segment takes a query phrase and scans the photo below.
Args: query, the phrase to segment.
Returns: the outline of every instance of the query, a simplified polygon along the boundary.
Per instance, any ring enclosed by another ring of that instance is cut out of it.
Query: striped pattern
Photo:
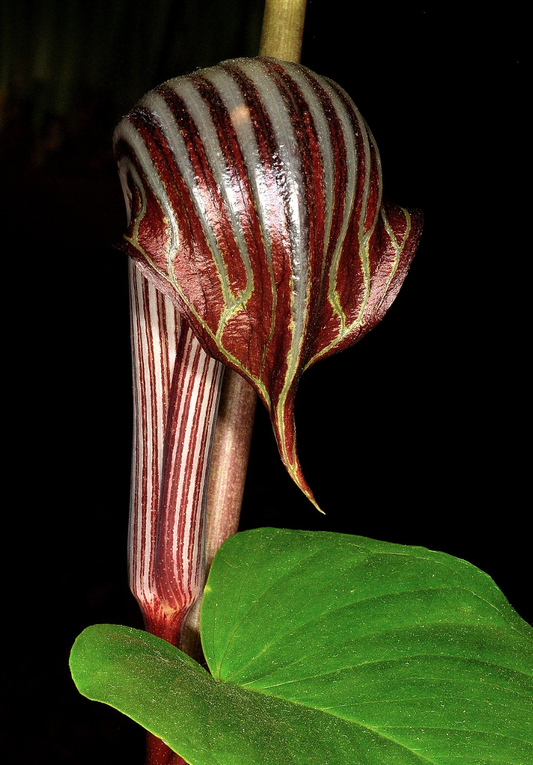
[[[373,137],[353,103],[339,86],[299,65],[266,58],[236,59],[168,82],[147,94],[116,129],[115,146],[123,186],[133,208],[124,246],[141,270],[183,313],[207,351],[242,374],[254,386],[270,412],[282,459],[296,483],[313,499],[301,471],[296,452],[293,411],[295,391],[302,372],[319,359],[352,345],[380,320],[401,286],[421,232],[421,215],[382,202],[380,159]]]
[[[129,542],[129,569],[130,587],[140,605],[148,630],[176,644],[184,616],[202,591],[204,571],[204,529],[206,476],[217,409],[223,366],[203,350],[196,337],[181,319],[173,304],[150,284],[137,268],[130,266],[130,284],[134,393],[134,430]]]

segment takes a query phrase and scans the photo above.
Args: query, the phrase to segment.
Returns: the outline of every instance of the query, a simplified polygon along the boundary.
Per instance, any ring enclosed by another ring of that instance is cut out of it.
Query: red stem
[[[237,531],[247,470],[257,396],[252,387],[236,372],[228,368],[225,372],[213,447],[207,499],[206,548],[206,571],[208,572],[215,554],[218,549],[226,539]]]

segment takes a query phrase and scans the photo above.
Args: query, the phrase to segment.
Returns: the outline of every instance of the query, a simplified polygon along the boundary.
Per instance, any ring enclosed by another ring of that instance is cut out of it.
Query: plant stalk
[[[288,61],[296,62],[300,61],[306,7],[307,0],[266,0],[259,54]]]
[[[237,531],[244,487],[257,397],[252,387],[239,375],[226,368],[222,389],[214,441],[208,492],[205,550],[206,558],[206,573],[208,573],[216,552],[224,540]],[[223,514],[218,513],[218,507],[226,508]]]

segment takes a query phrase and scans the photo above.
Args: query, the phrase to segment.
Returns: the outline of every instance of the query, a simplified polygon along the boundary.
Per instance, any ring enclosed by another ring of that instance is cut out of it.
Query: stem
[[[288,61],[300,62],[306,5],[307,0],[266,0],[263,22],[260,49],[260,55],[273,57]]]
[[[222,542],[237,531],[243,494],[257,397],[255,392],[243,378],[232,370],[226,369],[222,390],[214,442],[208,492],[206,546],[206,568],[208,573],[215,554]],[[220,506],[225,508],[224,514],[217,513]]]

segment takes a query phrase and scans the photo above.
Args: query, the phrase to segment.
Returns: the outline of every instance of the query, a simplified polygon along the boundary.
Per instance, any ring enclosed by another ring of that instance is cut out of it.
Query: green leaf
[[[89,628],[76,640],[71,659],[73,675],[81,693],[116,707],[161,737],[193,765],[287,764],[408,765],[530,765],[533,761],[533,630],[518,616],[489,577],[466,562],[441,553],[337,534],[262,529],[235,535],[226,542],[216,556],[206,588],[202,613],[202,642],[212,676],[179,651],[145,632],[103,625]]]

